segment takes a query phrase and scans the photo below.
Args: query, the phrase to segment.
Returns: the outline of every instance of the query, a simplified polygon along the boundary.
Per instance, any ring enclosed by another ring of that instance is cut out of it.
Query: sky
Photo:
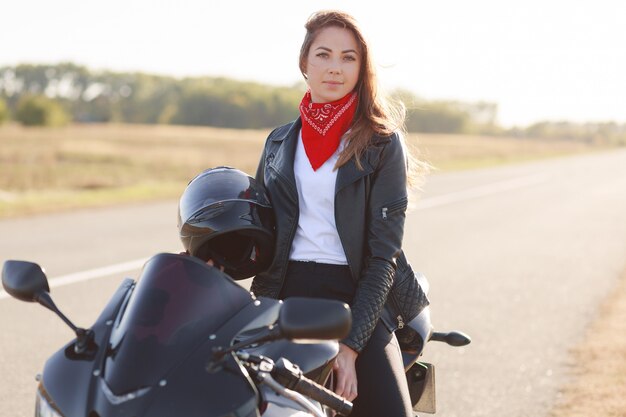
[[[136,71],[175,76],[222,76],[277,85],[291,85],[302,80],[298,67],[298,56],[307,17],[316,10],[332,8],[350,12],[359,22],[370,43],[384,90],[403,88],[427,100],[486,101],[499,104],[499,123],[505,126],[522,126],[543,120],[567,120],[575,122],[626,121],[626,2],[614,0],[472,0],[405,0],[401,1],[337,0],[216,1],[210,0],[11,0],[0,4],[0,67],[22,63],[54,63],[70,61],[94,70]]]

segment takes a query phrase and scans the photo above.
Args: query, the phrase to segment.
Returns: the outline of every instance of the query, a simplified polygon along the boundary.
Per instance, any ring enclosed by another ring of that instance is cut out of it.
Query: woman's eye
[[[351,55],[348,55],[344,57],[344,60],[349,61],[356,61],[356,58],[355,57]]]
[[[328,53],[324,52],[321,52],[315,55],[318,57],[324,58],[328,57]]]

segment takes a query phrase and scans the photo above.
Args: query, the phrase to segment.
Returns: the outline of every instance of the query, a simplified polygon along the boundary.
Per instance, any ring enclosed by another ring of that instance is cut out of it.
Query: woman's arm
[[[396,133],[382,150],[380,160],[372,176],[369,194],[368,217],[366,231],[365,262],[352,304],[353,323],[351,333],[343,342],[358,353],[365,347],[379,319],[395,277],[396,259],[401,251],[407,203],[407,168],[404,147],[399,137]]]

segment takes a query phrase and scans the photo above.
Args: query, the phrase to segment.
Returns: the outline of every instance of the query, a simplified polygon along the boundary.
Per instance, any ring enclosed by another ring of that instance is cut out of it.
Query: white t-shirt
[[[299,200],[299,222],[291,247],[290,260],[303,261],[313,261],[321,263],[347,265],[347,260],[336,227],[334,214],[335,190],[337,171],[333,169],[343,146],[343,140],[333,155],[320,167],[314,171],[305,152],[300,131],[298,138],[298,145],[295,153],[294,172]]]

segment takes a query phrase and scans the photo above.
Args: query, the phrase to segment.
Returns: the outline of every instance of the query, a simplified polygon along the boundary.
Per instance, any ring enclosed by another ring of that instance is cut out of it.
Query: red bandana
[[[341,138],[350,127],[357,105],[357,94],[353,92],[336,101],[327,103],[311,103],[310,89],[304,96],[300,105],[300,112],[302,120],[302,138],[305,151],[313,169],[316,170],[336,152]]]

